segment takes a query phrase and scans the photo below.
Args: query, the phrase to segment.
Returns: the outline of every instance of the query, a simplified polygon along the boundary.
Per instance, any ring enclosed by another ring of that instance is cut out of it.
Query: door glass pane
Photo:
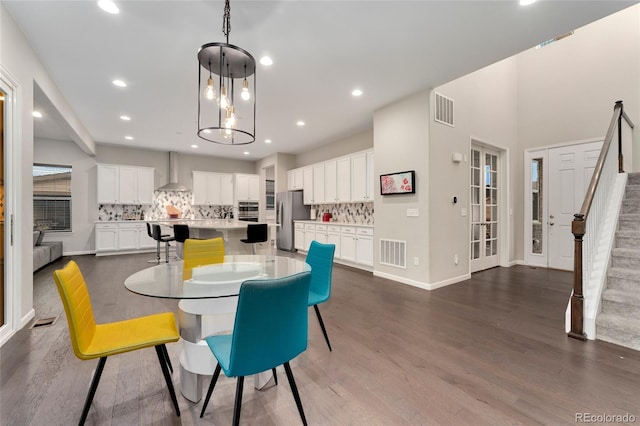
[[[474,241],[478,241],[480,238],[480,225],[476,224],[473,225],[473,231],[472,240]]]
[[[532,221],[531,225],[532,229],[532,241],[531,252],[535,254],[542,254],[543,238],[541,217],[542,219],[543,197],[543,184],[542,180],[543,172],[543,158],[538,158],[531,161],[531,193],[532,215]]]
[[[485,255],[488,256],[490,256],[492,252],[491,245],[491,241],[489,240],[485,242],[485,247],[486,247],[485,251]]]
[[[478,242],[474,242],[472,246],[473,250],[472,251],[472,259],[478,259],[480,256],[480,243]]]

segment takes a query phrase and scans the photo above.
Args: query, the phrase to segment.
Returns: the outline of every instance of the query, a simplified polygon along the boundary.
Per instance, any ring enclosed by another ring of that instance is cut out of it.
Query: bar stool
[[[176,241],[174,237],[167,234],[165,235],[161,234],[161,229],[159,224],[153,224],[152,227],[152,238],[157,241],[157,263],[160,263],[160,243],[163,242],[165,243],[165,262],[168,263],[169,261],[169,242]]]
[[[268,224],[248,224],[247,229],[247,238],[239,240],[243,243],[252,244],[252,254],[256,255],[256,244],[268,241]]]
[[[184,224],[173,224],[174,233],[174,237],[176,242],[176,256],[181,259],[183,258],[184,244],[186,239],[190,238],[189,226]]]
[[[153,235],[151,224],[148,222],[146,222],[147,232],[149,237],[155,240],[154,236]],[[159,256],[160,258],[159,251],[159,245],[158,243],[157,254],[157,258],[151,259],[146,262],[148,263],[159,263]],[[160,236],[164,237],[168,237],[171,235],[169,234],[163,234]]]

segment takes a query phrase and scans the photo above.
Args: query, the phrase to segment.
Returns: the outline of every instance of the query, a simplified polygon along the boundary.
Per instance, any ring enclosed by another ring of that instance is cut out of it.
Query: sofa
[[[61,257],[63,253],[63,244],[59,241],[43,242],[44,232],[37,230],[33,232],[33,272],[37,270]]]

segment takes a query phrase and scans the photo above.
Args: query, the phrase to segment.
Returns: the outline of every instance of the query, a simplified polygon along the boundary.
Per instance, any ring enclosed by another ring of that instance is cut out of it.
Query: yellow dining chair
[[[203,240],[189,239],[185,240],[183,252],[183,280],[191,279],[192,275],[192,269],[195,267],[219,263],[223,263],[225,254],[224,240],[220,237],[216,238]]]
[[[179,337],[174,314],[169,312],[145,316],[112,323],[96,324],[88,291],[84,278],[78,266],[74,261],[70,261],[64,268],[54,271],[54,279],[65,309],[72,346],[75,354],[80,360],[99,359],[87,396],[79,424],[83,425],[87,416],[108,356],[115,355],[144,348],[155,347],[165,380],[178,418],[180,413],[169,370],[172,370],[165,344],[178,341]]]

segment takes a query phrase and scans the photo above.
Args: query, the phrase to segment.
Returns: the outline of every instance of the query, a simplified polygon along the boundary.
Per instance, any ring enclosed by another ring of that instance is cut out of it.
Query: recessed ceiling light
[[[100,8],[106,12],[112,14],[117,14],[119,13],[119,9],[115,3],[113,1],[109,0],[99,0],[97,3]]]
[[[270,66],[274,63],[273,62],[271,58],[267,56],[263,56],[260,60],[260,63],[265,66]]]
[[[244,151],[243,153],[244,155],[248,155],[251,153],[248,151]]]
[[[194,144],[193,144],[192,143],[191,148],[195,148],[193,149],[198,148],[198,145]]]
[[[124,120],[125,121],[129,121],[132,119],[129,116],[123,115],[119,117],[121,118],[120,119]]]
[[[357,97],[362,95],[363,94],[362,90],[358,89],[354,89],[351,93],[354,97]]]
[[[520,0],[519,4],[522,6],[527,6],[537,1],[535,0]]]
[[[126,87],[127,85],[123,80],[116,79],[111,82],[116,86],[121,87]]]
[[[305,122],[303,121],[297,121],[297,126],[301,126],[299,127],[305,126]]]
[[[34,116],[32,117],[38,118],[42,118],[43,116],[41,112],[37,111],[33,111],[32,115]]]
[[[264,142],[268,144],[270,144],[272,142],[271,139],[265,139],[265,141]]]
[[[125,136],[125,139],[128,140],[132,140],[135,139],[131,136]]]

